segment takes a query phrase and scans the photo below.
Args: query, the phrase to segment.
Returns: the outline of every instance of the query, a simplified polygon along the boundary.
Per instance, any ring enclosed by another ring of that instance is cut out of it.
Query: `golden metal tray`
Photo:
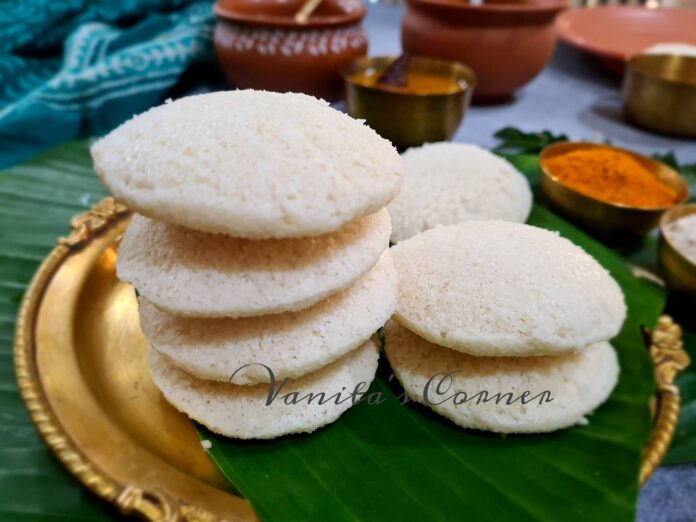
[[[120,511],[154,521],[188,521],[257,520],[251,505],[233,491],[202,448],[192,422],[166,403],[150,380],[144,356],[147,343],[138,326],[136,301],[131,287],[118,281],[115,275],[116,246],[131,216],[127,209],[108,198],[88,212],[73,219],[71,236],[62,239],[42,264],[27,290],[17,320],[15,342],[15,367],[20,390],[32,418],[44,440],[61,461],[86,487],[115,506]],[[673,383],[676,374],[688,364],[688,357],[682,348],[680,328],[665,316],[651,335],[651,353],[655,362],[658,385],[653,435],[645,450],[640,480],[644,482],[659,464],[671,441],[679,411],[679,391]]]

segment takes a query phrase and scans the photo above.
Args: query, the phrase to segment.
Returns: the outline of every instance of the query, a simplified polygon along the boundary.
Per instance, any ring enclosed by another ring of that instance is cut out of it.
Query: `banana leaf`
[[[619,256],[537,204],[528,222],[557,231],[583,247],[609,270],[625,292],[629,313],[622,331],[613,343],[619,355],[622,371],[619,384],[608,401],[591,416],[589,424],[550,434],[504,437],[460,428],[413,403],[403,405],[396,399],[402,392],[384,360],[370,393],[380,393],[386,400],[377,406],[363,402],[348,412],[335,423],[309,436],[294,436],[272,441],[237,441],[220,437],[201,429],[201,436],[212,442],[211,455],[225,475],[254,505],[264,520],[300,520],[309,513],[318,517],[328,513],[332,521],[381,519],[398,520],[451,520],[458,516],[478,520],[612,520],[634,520],[642,448],[650,435],[651,423],[649,401],[654,389],[651,361],[643,345],[641,328],[653,325],[664,307],[664,292],[653,284],[636,278]]]
[[[250,499],[263,518],[270,520],[324,518],[334,520],[380,519],[565,520],[633,520],[638,487],[637,480],[641,449],[650,432],[649,398],[654,390],[650,363],[641,343],[640,327],[652,325],[663,307],[664,293],[649,283],[635,278],[621,258],[540,206],[536,207],[530,222],[559,231],[581,245],[610,269],[625,291],[631,314],[615,344],[622,364],[622,378],[611,399],[592,416],[589,425],[541,436],[497,436],[462,430],[420,408],[387,400],[377,407],[362,403],[345,414],[338,422],[314,434],[264,442],[237,442],[202,432],[203,437],[212,441],[211,455],[233,484]],[[108,508],[82,489],[49,453],[34,430],[18,394],[12,369],[12,343],[15,313],[30,277],[60,236],[67,233],[70,218],[100,200],[106,192],[92,171],[85,141],[61,146],[29,163],[0,173],[0,419],[0,520],[97,520],[110,518]],[[384,360],[372,389],[391,399],[401,393]],[[690,431],[682,435],[686,449],[677,455],[684,460],[696,460],[693,444],[695,425],[686,423]],[[526,170],[534,169],[534,157],[521,158]]]
[[[679,387],[682,403],[681,402],[680,419],[670,449],[664,461],[665,465],[681,464],[696,461],[696,329],[696,317],[693,312],[694,303],[684,303],[671,299],[667,311],[672,314],[684,329],[684,344],[692,362],[685,373],[678,378],[676,382]]]
[[[13,370],[13,338],[15,317],[24,291],[31,277],[45,256],[55,246],[57,238],[67,234],[71,217],[87,209],[104,196],[106,191],[94,174],[85,142],[64,145],[27,164],[0,173],[0,520],[15,521],[87,521],[112,520],[110,508],[82,487],[51,454],[37,433],[20,398]]]

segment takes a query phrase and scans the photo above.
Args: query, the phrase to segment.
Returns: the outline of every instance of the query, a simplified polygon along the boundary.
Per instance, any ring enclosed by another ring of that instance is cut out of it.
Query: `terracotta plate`
[[[560,38],[568,43],[602,58],[609,67],[622,70],[624,61],[632,55],[638,54],[648,47],[660,43],[686,43],[696,45],[696,9],[652,9],[635,6],[605,6],[601,7],[569,10],[563,13],[556,19],[556,27]]]

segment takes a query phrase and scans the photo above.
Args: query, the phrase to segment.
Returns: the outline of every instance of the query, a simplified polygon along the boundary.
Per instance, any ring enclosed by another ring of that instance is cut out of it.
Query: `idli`
[[[579,351],[556,356],[526,357],[475,357],[432,344],[390,320],[385,327],[385,352],[393,370],[409,397],[425,405],[463,427],[503,433],[531,433],[546,432],[584,423],[586,417],[608,398],[618,380],[619,368],[615,351],[608,342],[599,342]]]
[[[434,143],[407,150],[403,155],[405,166],[405,175],[402,190],[388,206],[393,225],[392,242],[398,242],[441,224],[447,225],[469,220],[494,219],[522,223],[526,221],[532,207],[532,194],[526,177],[507,161],[487,150],[475,145],[454,143]]]
[[[269,439],[292,433],[308,433],[334,421],[365,393],[374,377],[378,363],[378,348],[374,340],[369,340],[359,348],[340,359],[321,369],[295,380],[288,380],[284,386],[281,379],[274,383],[245,386],[202,380],[188,374],[171,363],[155,349],[148,351],[152,379],[167,400],[176,408],[215,432],[230,437],[245,439]]]
[[[256,239],[298,237],[332,232],[357,218],[376,212],[396,195],[402,183],[403,163],[395,148],[365,124],[329,107],[327,102],[302,94],[236,90],[185,97],[149,110],[131,119],[94,144],[91,149],[96,171],[115,197],[137,212],[153,219],[202,231]]]
[[[136,215],[127,230],[121,243],[117,265],[119,279],[133,284],[140,294],[161,309],[177,315],[201,317],[243,317],[303,309],[348,286],[373,267],[388,245],[391,228],[388,212],[383,209],[377,213],[361,218],[338,231],[320,236],[292,239],[252,240],[199,232]]]
[[[302,311],[237,319],[213,319],[185,318],[162,312],[141,296],[139,305],[140,326],[151,345],[185,371],[199,378],[230,382],[240,385],[256,384],[269,381],[269,373],[257,364],[238,370],[252,363],[260,363],[272,368],[276,378],[296,378],[322,367],[356,348],[372,336],[391,316],[396,306],[397,279],[390,253],[385,251],[375,267],[346,289]]]
[[[434,343],[477,356],[515,356],[552,355],[610,339],[619,332],[626,314],[622,291],[606,270],[593,258],[580,248],[556,233],[527,225],[498,221],[470,221],[454,225],[443,226],[424,232],[392,247],[392,254],[399,278],[399,295],[395,318],[403,325]]]

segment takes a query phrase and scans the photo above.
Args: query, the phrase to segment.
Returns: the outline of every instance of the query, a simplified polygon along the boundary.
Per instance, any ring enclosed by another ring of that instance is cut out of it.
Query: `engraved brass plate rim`
[[[56,383],[44,382],[37,359],[37,347],[41,333],[39,316],[42,304],[52,286],[57,272],[91,247],[103,250],[114,245],[130,216],[130,210],[107,197],[91,210],[74,218],[71,223],[72,231],[69,237],[61,239],[36,272],[24,296],[17,319],[14,346],[15,369],[20,392],[35,426],[47,445],[67,469],[87,488],[125,514],[135,514],[149,521],[174,521],[207,522],[229,520],[255,520],[256,516],[250,504],[239,496],[215,487],[217,471],[198,471],[191,476],[147,453],[146,449],[138,448],[141,467],[154,467],[149,478],[134,474],[132,470],[105,465],[91,449],[71,434],[68,419],[60,417],[49,390],[55,390]],[[679,415],[680,396],[673,379],[689,364],[689,357],[683,349],[681,328],[667,316],[662,316],[651,336],[650,352],[655,365],[657,388],[654,403],[653,432],[644,452],[639,482],[644,483],[660,464],[671,442]],[[201,447],[191,451],[206,459]],[[213,477],[207,480],[200,480],[200,475],[207,473]],[[110,459],[111,464],[117,464],[119,459]]]

